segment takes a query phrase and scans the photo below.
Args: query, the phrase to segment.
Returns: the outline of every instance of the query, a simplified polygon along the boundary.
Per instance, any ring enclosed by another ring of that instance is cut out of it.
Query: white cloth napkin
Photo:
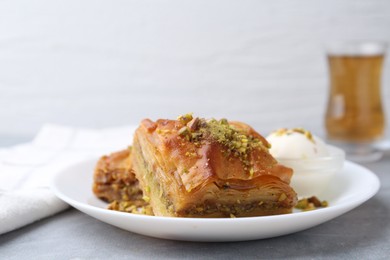
[[[5,233],[66,209],[69,206],[56,197],[49,188],[49,184],[53,175],[64,167],[74,162],[106,154],[126,148],[132,141],[132,136],[135,128],[130,126],[119,127],[115,128],[97,129],[75,128],[50,124],[43,126],[32,142],[19,145],[13,147],[0,149],[0,234]]]

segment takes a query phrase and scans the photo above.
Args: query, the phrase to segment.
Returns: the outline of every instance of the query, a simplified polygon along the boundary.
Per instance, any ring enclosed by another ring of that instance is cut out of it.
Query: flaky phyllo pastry
[[[268,152],[269,144],[263,137],[246,124],[237,122],[229,122],[224,119],[218,121],[213,119],[209,120],[194,118],[190,115],[180,116],[177,120],[158,120],[154,122],[148,119],[143,120],[135,133],[132,151],[130,157],[132,168],[142,190],[144,200],[149,203],[155,215],[162,216],[187,217],[235,217],[258,216],[290,213],[296,202],[296,194],[289,184],[292,174],[292,170],[279,164]]]

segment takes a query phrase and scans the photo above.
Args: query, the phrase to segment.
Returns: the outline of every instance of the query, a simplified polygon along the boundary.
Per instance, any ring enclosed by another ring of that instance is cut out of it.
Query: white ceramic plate
[[[105,209],[107,204],[96,198],[91,191],[93,170],[97,160],[89,160],[72,165],[55,175],[52,181],[52,189],[58,197],[79,210],[97,219],[125,230],[148,236],[166,239],[193,241],[238,241],[268,238],[292,233],[310,228],[325,222],[341,215],[363,203],[376,194],[380,185],[379,181],[375,174],[363,167],[350,162],[346,162],[341,172],[336,176],[336,180],[326,192],[318,195],[319,199],[328,199],[329,207],[306,212],[295,211],[291,214],[261,217],[206,219],[161,217],[140,215],[113,211]]]

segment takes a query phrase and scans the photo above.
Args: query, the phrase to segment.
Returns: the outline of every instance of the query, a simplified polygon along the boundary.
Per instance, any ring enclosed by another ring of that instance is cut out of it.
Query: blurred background
[[[0,136],[4,145],[11,144],[13,140],[28,141],[37,133],[43,124],[47,122],[66,125],[97,128],[138,124],[142,118],[173,118],[188,111],[203,117],[224,117],[249,123],[264,135],[275,128],[303,126],[323,137],[324,133],[323,121],[327,99],[328,73],[324,44],[336,40],[379,40],[390,41],[390,1],[382,0],[367,1],[359,0],[337,1],[288,0],[274,1],[243,0],[239,1],[209,0],[185,1],[181,0],[141,1],[70,0],[66,1],[40,0],[35,1],[19,0],[1,0],[0,6]],[[382,92],[388,122],[390,122],[390,59],[386,58],[384,66]]]

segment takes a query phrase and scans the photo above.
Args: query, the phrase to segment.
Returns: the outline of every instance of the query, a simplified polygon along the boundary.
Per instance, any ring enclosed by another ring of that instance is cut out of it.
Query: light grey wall
[[[205,117],[225,117],[248,122],[264,133],[281,126],[303,126],[322,134],[323,117],[327,94],[327,68],[323,44],[332,40],[370,39],[390,41],[390,1],[334,0],[323,1],[301,0],[268,1],[248,0],[235,1],[215,0],[118,1],[88,0],[54,1],[50,0],[0,1],[0,135],[33,136],[44,122],[48,122],[82,126],[100,127],[131,124],[136,124],[143,118],[175,117],[180,114],[190,111]],[[390,59],[386,60],[384,75],[384,99],[388,113],[387,118],[390,123]]]

